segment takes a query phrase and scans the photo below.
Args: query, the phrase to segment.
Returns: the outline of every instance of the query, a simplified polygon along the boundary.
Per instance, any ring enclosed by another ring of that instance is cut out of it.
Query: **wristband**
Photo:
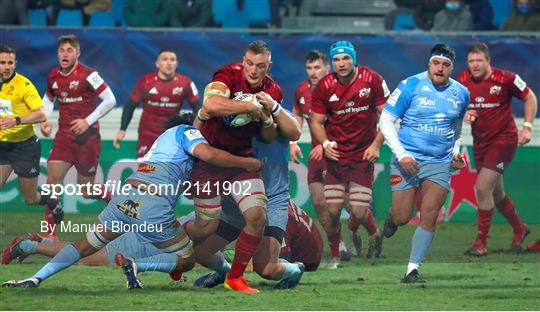
[[[530,129],[531,131],[533,128],[532,123],[530,122],[524,122],[523,125],[523,127],[526,127]]]
[[[298,144],[298,141],[290,141],[289,144]]]
[[[321,145],[323,145],[323,149],[326,149],[328,145],[332,145],[334,148],[336,145],[336,143],[332,141],[328,140],[327,140]]]
[[[272,114],[276,114],[281,108],[280,104],[276,101],[274,101],[274,105],[271,111]]]
[[[20,125],[21,123],[21,118],[19,117],[15,117],[16,125]]]
[[[197,119],[199,119],[201,121],[205,121],[208,119],[204,119],[201,115],[201,110],[199,109],[197,113]]]

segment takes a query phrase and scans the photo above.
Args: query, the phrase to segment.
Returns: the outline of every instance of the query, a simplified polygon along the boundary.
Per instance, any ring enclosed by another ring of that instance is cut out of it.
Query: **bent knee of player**
[[[265,263],[267,264],[253,262],[253,268],[256,273],[260,276],[265,279],[271,279],[269,280],[277,279],[276,276],[276,272],[277,274],[279,268],[279,264],[277,263]]]
[[[188,258],[186,258],[178,257],[178,259],[177,264],[175,269],[181,272],[185,272],[189,271],[193,269],[195,265],[195,263],[192,259],[192,257]]]
[[[408,212],[394,211],[392,213],[392,220],[395,224],[399,225],[403,225],[408,223],[411,219],[412,217]]]
[[[266,211],[267,210],[262,207],[252,207],[252,208],[245,211],[243,215],[247,227],[248,226],[254,228],[261,229],[265,227],[266,225],[267,220],[266,215]]]

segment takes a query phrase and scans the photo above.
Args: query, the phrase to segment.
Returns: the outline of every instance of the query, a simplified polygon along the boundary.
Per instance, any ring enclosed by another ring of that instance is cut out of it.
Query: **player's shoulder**
[[[282,96],[282,90],[281,86],[271,77],[272,76],[266,75],[263,82],[266,87],[263,89],[268,90],[272,90],[272,91],[280,93]]]
[[[429,76],[428,78],[427,72],[422,72],[417,74],[410,76],[403,80],[399,82],[399,87],[405,90],[413,91],[420,85],[428,82],[429,80]]]
[[[89,75],[93,73],[98,71],[92,67],[89,66],[79,62],[77,70],[79,73]]]
[[[59,67],[55,67],[49,71],[48,78],[49,80],[57,78],[60,74],[61,72],[61,68]]]
[[[362,79],[367,81],[371,81],[375,79],[383,80],[381,73],[380,75],[378,72],[371,68],[366,66],[358,66],[359,75],[359,79]]]
[[[310,88],[310,84],[308,79],[305,80],[298,84],[297,89],[296,87],[296,92],[300,93],[305,91],[306,90]]]
[[[471,75],[469,69],[465,69],[459,73],[456,77],[456,80],[463,84],[465,84],[471,79]]]
[[[516,73],[508,70],[503,70],[498,68],[492,67],[492,72],[491,77],[490,77],[493,82],[504,84],[505,83],[512,83],[516,77]]]
[[[178,73],[176,73],[174,79],[175,79],[179,82],[184,83],[189,83],[193,80],[190,77],[184,74]]]
[[[241,62],[234,62],[224,65],[217,70],[216,73],[224,72],[225,73],[241,73],[242,71],[243,66]]]
[[[337,74],[333,73],[329,73],[320,80],[316,88],[324,90],[327,89],[331,89],[336,86],[336,85],[338,82]]]
[[[23,75],[19,73],[16,73],[13,78],[12,81],[12,83],[22,87],[24,88],[28,87],[33,86],[33,84],[30,80],[30,79]]]

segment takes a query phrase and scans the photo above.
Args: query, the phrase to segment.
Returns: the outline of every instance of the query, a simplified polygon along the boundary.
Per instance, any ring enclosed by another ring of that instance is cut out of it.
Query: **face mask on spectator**
[[[529,4],[525,3],[520,3],[522,4],[517,4],[517,10],[522,14],[527,14],[529,12],[530,8]]]
[[[460,3],[458,2],[453,2],[447,1],[446,4],[446,8],[450,10],[453,10],[454,11],[459,9],[460,7]]]

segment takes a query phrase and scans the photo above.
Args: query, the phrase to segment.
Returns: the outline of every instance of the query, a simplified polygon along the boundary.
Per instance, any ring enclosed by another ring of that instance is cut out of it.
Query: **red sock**
[[[351,215],[348,222],[348,227],[350,231],[355,232],[358,230],[360,224],[358,220]]]
[[[341,228],[339,228],[339,230],[335,233],[331,235],[327,235],[329,243],[330,251],[330,256],[334,258],[339,258],[340,256],[339,245],[342,240],[341,233]]]
[[[231,269],[227,276],[230,278],[237,278],[242,276],[250,259],[251,259],[257,248],[259,244],[262,239],[262,237],[253,236],[242,231],[238,237],[236,242],[235,253],[231,267]]]
[[[377,231],[377,225],[372,212],[368,208],[366,215],[363,225],[366,230],[370,236],[374,235]]]
[[[52,214],[51,209],[47,206],[49,205],[44,205],[44,216],[45,220],[47,223],[47,231],[43,234],[47,237],[51,237],[55,238],[57,237],[56,228],[56,223]]]
[[[490,227],[492,222],[493,210],[493,209],[489,210],[485,210],[477,209],[477,235],[476,242],[483,244],[485,247],[487,244],[487,239]]]
[[[524,225],[517,214],[514,203],[508,195],[500,202],[496,204],[497,208],[501,213],[508,221],[512,227],[514,233],[520,233],[524,230]]]

